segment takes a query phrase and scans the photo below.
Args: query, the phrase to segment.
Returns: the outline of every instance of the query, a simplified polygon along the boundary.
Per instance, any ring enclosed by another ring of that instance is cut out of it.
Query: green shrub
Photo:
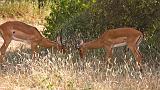
[[[50,15],[46,18],[47,22],[46,27],[46,31],[43,33],[48,37],[53,39],[58,34],[62,34],[64,39],[65,39],[67,46],[69,42],[69,47],[74,47],[79,40],[82,39],[87,40],[91,40],[98,37],[99,36],[107,29],[117,28],[122,27],[131,27],[136,28],[141,31],[145,34],[145,40],[140,48],[146,57],[147,56],[151,53],[153,53],[159,57],[160,56],[156,53],[159,51],[152,50],[150,49],[159,47],[157,41],[159,41],[157,37],[160,29],[160,1],[156,0],[103,0],[96,0],[88,2],[84,2],[77,0],[61,0],[58,2],[55,0],[52,6]],[[150,57],[149,56],[148,61]]]
[[[47,22],[46,27],[47,30],[43,33],[47,36],[51,38],[54,38],[58,32],[59,34],[61,30],[64,29],[66,29],[66,25],[70,24],[73,20],[75,18],[79,16],[83,11],[91,6],[91,3],[95,2],[93,1],[95,0],[91,1],[87,1],[75,0],[53,0],[51,8],[51,12],[49,16],[47,17],[46,18]],[[66,32],[64,30],[62,31]],[[67,31],[69,31],[68,29]]]
[[[66,36],[74,35],[72,34],[75,33],[82,33],[84,38],[85,37],[97,37],[97,33],[99,34],[98,35],[105,31],[105,28],[110,29],[110,28],[127,27],[133,27],[138,29],[142,31],[143,32],[147,32],[149,36],[153,36],[153,34],[159,30],[159,25],[156,23],[159,23],[160,15],[160,2],[157,0],[149,1],[151,0],[145,0],[141,1],[137,0],[96,0],[98,1],[93,0],[89,2],[85,2],[77,0],[64,0],[56,1],[58,0],[53,0],[51,11],[50,15],[46,18],[47,22],[46,27],[46,31],[43,33],[47,36],[51,38],[55,37],[56,34],[62,31],[62,33],[67,35]],[[76,35],[78,34],[73,34]]]

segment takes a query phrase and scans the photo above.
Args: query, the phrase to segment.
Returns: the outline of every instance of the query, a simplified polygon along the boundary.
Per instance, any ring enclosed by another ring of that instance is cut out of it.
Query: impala
[[[7,22],[6,22],[0,25],[0,32],[2,37],[4,41],[4,42],[0,49],[0,60],[2,61],[0,61],[2,64],[3,55],[4,57],[7,48],[12,40],[27,42],[27,43],[31,44],[32,58],[33,59],[35,58],[36,50],[37,52],[37,47],[38,45],[48,48],[52,47],[52,46],[57,49],[61,51],[64,51],[65,50],[61,42],[61,36],[57,37],[57,41],[55,42],[51,41],[48,39],[42,36],[39,31],[35,27],[31,26],[19,21],[9,21]]]
[[[81,43],[78,46],[80,56],[82,59],[85,53],[86,53],[87,49],[98,48],[105,48],[106,51],[107,49],[107,54],[109,59],[113,58],[112,57],[112,50],[114,47],[118,47],[122,46],[127,45],[128,47],[132,52],[136,60],[137,64],[137,65],[141,65],[140,64],[142,60],[142,56],[139,50],[139,45],[143,38],[143,34],[139,31],[135,29],[131,28],[119,28],[115,29],[109,30],[105,32],[98,38],[94,40],[87,42],[84,43],[82,39]]]

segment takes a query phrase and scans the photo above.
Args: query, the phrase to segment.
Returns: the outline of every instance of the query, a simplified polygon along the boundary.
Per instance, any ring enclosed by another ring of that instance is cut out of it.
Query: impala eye
[[[16,31],[13,31],[13,35],[15,32]]]

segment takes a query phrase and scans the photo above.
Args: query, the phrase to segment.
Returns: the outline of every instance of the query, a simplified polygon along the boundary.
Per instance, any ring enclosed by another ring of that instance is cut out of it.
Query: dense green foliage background
[[[46,36],[53,39],[58,35],[56,34],[61,34],[63,37],[64,43],[68,44],[66,43],[72,44],[72,46],[76,45],[76,44],[80,39],[84,39],[86,41],[91,40],[98,37],[99,36],[105,31],[109,29],[123,27],[131,27],[136,28],[145,34],[145,38],[142,45],[141,50],[146,56],[150,55],[154,53],[153,57],[158,55],[160,51],[159,50],[159,43],[160,41],[158,35],[159,37],[160,27],[160,1],[158,0],[52,0],[51,12],[50,15],[45,19],[47,20],[46,29],[44,33]]]
[[[63,36],[64,42],[65,44],[69,43],[70,45],[68,46],[74,47],[76,44],[80,39],[84,39],[86,41],[91,40],[98,37],[100,35],[105,31],[109,29],[123,27],[131,27],[136,28],[145,34],[145,38],[140,48],[144,55],[148,55],[155,54],[152,56],[154,59],[154,56],[159,54],[159,42],[160,40],[158,36],[159,36],[160,23],[160,1],[158,0],[52,0],[52,5],[51,10],[52,10],[50,14],[46,19],[47,20],[46,29],[44,33],[47,37],[54,39],[55,38],[57,34],[61,34]]]
[[[60,32],[64,34],[66,35],[64,36],[71,36],[75,35],[76,36],[80,33],[82,38],[83,37],[90,38],[99,36],[99,35],[107,29],[122,27],[132,27],[136,28],[146,34],[148,39],[152,40],[156,34],[159,30],[160,22],[160,1],[156,0],[105,0],[90,0],[86,1],[80,0],[53,0],[52,5],[52,11],[48,17],[46,19],[47,21],[46,30],[44,33],[47,37],[53,38],[56,34]],[[155,42],[153,41],[149,41],[153,44],[155,44]]]

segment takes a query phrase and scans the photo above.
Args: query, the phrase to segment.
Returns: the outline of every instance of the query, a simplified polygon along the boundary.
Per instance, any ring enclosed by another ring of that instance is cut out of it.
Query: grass
[[[35,90],[159,90],[160,88],[160,74],[159,67],[157,68],[149,68],[148,66],[144,66],[144,68],[143,73],[138,72],[140,71],[135,70],[133,65],[129,65],[124,63],[120,65],[118,65],[118,63],[113,65],[112,67],[108,67],[108,64],[107,64],[102,61],[97,59],[93,59],[92,61],[80,60],[77,58],[76,62],[73,58],[72,54],[68,54],[64,55],[58,53],[54,54],[48,51],[42,50],[39,56],[35,62],[33,62],[30,58],[30,51],[25,49],[24,50],[11,52],[8,53],[6,59],[7,61],[1,65],[0,78],[0,89],[9,90],[30,90],[28,89]]]

